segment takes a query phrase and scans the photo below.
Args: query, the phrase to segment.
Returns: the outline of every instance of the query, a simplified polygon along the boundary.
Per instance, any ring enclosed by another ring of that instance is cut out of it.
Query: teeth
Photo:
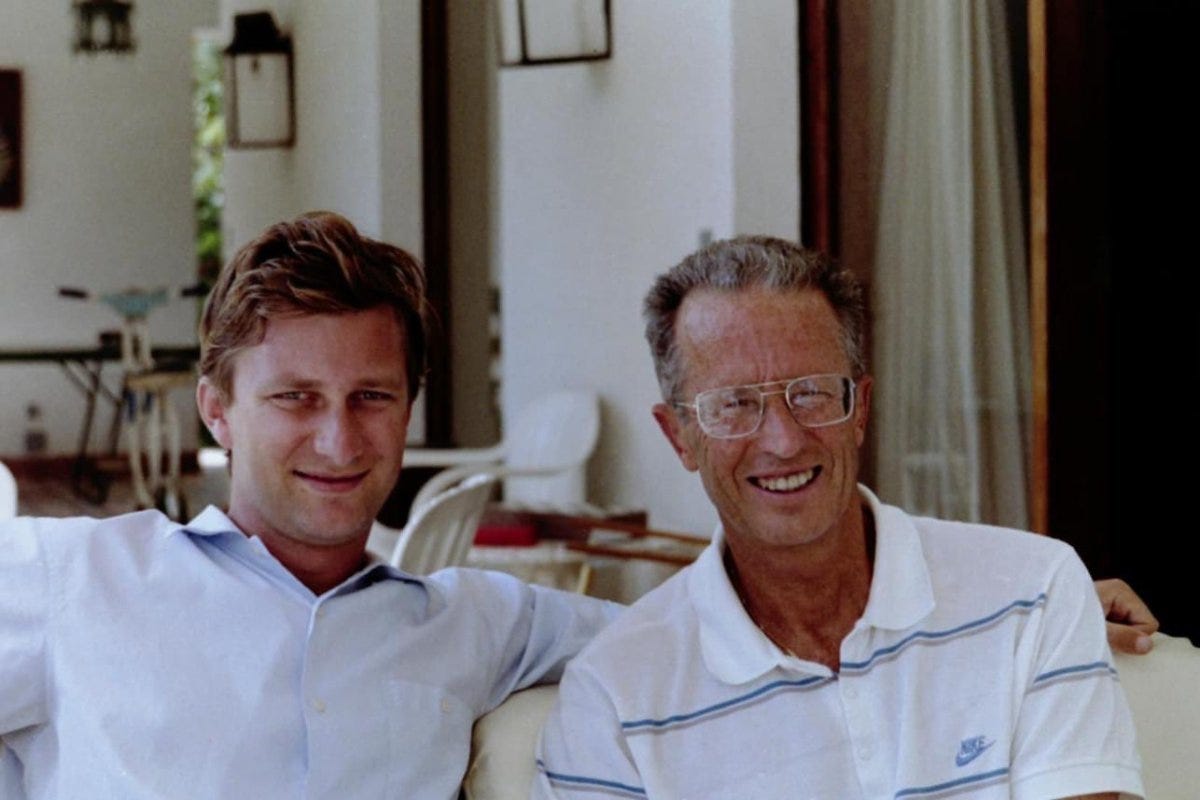
[[[815,468],[803,472],[783,477],[773,478],[761,478],[756,480],[759,486],[772,492],[785,492],[794,491],[808,484],[813,478],[815,474]]]

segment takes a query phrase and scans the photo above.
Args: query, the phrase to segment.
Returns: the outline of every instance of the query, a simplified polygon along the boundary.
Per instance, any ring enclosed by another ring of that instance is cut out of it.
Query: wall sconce
[[[293,49],[291,39],[280,32],[270,11],[234,15],[234,37],[224,52],[225,61],[227,146],[236,149],[291,147],[295,141],[295,102],[293,76]]]
[[[73,5],[76,15],[76,35],[73,47],[75,52],[131,52],[134,48],[131,26],[131,16],[134,3],[121,0],[79,0]],[[100,35],[106,28],[107,38]]]
[[[612,42],[610,0],[498,0],[500,66],[527,66],[603,60],[611,58]]]

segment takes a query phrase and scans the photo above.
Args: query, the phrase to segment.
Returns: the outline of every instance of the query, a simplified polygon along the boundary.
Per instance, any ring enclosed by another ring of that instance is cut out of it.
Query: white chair
[[[10,470],[0,461],[0,520],[8,519],[16,516],[18,507],[17,498],[17,485],[14,477]]]
[[[373,525],[367,548],[401,570],[413,574],[424,575],[445,567],[460,565],[464,563],[497,477],[487,472],[471,476],[419,506],[415,504],[405,528],[398,531],[377,522]]]
[[[566,390],[544,396],[526,408],[499,444],[486,448],[436,449],[414,448],[405,451],[404,467],[449,466],[424,485],[412,503],[414,509],[470,474],[485,472],[504,478],[505,501],[535,507],[582,509],[586,507],[586,462],[595,448],[599,434],[600,418],[598,397],[592,392]]]

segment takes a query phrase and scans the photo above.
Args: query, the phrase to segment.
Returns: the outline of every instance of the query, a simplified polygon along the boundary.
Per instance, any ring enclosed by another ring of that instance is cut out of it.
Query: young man
[[[616,607],[577,596],[537,589],[497,574],[451,569],[426,578],[403,574],[364,555],[370,524],[400,472],[410,408],[423,372],[426,334],[423,270],[404,250],[365,238],[340,216],[320,212],[273,226],[241,250],[223,270],[203,312],[198,406],[215,439],[231,453],[231,492],[227,513],[211,507],[183,526],[152,510],[103,520],[20,520],[0,526],[0,736],[7,747],[4,779],[18,782],[29,799],[66,797],[128,798],[457,798],[468,757],[472,722],[515,689],[557,677],[562,665],[609,619]]]
[[[701,559],[634,605],[570,665],[543,736],[535,797],[746,798],[1020,798],[1026,800],[1142,793],[1132,723],[1111,663],[1101,611],[1087,573],[1071,549],[1049,538],[990,527],[915,518],[880,502],[856,481],[873,385],[863,361],[864,301],[854,276],[815,254],[780,240],[750,237],[715,244],[684,260],[656,282],[646,301],[647,331],[664,398],[653,414],[687,470],[698,472],[722,525]]]

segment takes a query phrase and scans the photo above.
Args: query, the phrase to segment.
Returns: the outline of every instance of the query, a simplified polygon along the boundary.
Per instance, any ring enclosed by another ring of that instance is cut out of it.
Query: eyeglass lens
[[[835,424],[847,419],[852,409],[853,385],[849,379],[838,375],[820,375],[798,378],[786,384],[786,388],[772,390],[765,388],[782,384],[751,385],[720,388],[700,393],[696,399],[697,415],[703,429],[710,435],[720,437],[732,437],[748,435],[756,430],[761,422],[766,395],[786,394],[787,402],[796,421],[807,427],[819,427]]]

